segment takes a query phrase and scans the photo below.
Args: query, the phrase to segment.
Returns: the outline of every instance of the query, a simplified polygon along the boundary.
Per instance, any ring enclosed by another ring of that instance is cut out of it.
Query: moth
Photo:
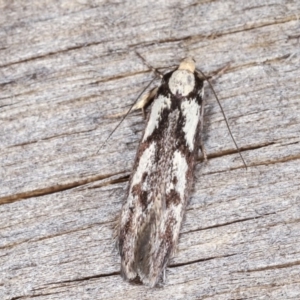
[[[164,75],[160,86],[149,93],[144,102],[153,101],[152,106],[143,135],[137,151],[133,171],[130,178],[126,199],[121,214],[118,235],[118,245],[121,258],[121,274],[124,279],[129,281],[140,282],[152,287],[164,281],[165,269],[177,246],[180,229],[194,178],[193,172],[199,149],[202,144],[200,137],[203,125],[203,114],[204,110],[203,97],[203,86],[204,80],[195,69],[195,62],[190,58],[185,58],[176,69]]]

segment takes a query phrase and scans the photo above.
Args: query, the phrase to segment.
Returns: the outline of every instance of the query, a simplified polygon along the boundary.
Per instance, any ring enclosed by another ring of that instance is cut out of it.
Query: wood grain
[[[300,136],[300,21],[300,2],[279,0],[259,1],[125,1],[15,1],[1,0],[0,5],[0,160],[0,299],[202,299],[300,299]],[[199,162],[195,173],[196,181],[182,229],[177,253],[168,269],[166,286],[154,289],[127,284],[119,275],[119,258],[114,245],[114,230],[137,147],[144,125],[142,114],[138,112],[130,115],[113,135],[105,146],[99,150],[100,146],[119,121],[106,117],[128,108],[154,75],[137,55],[136,50],[153,66],[164,72],[178,64],[184,56],[193,56],[202,71],[209,75],[229,64],[227,70],[213,81],[234,135],[248,166],[245,170],[227,131],[223,117],[210,90],[206,88],[205,129],[204,140],[209,159],[207,164]]]

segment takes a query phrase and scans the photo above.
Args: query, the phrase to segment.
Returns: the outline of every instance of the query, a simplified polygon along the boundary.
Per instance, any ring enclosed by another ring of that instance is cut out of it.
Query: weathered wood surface
[[[0,299],[272,299],[300,299],[300,136],[300,2],[279,0],[259,1],[122,1],[17,1],[1,0],[0,5],[0,150],[0,214]],[[158,289],[129,285],[119,277],[119,258],[114,248],[113,228],[123,200],[124,192],[144,123],[141,113],[132,113],[99,153],[98,148],[119,120],[104,118],[108,115],[126,109],[154,75],[134,53],[139,51],[151,65],[162,69],[176,65],[184,56],[191,55],[197,60],[197,67],[208,74],[229,64],[227,71],[214,81],[214,86],[229,119],[233,133],[249,166],[246,172],[230,138],[218,106],[210,90],[206,89],[205,143],[209,158],[208,164],[200,163],[196,170],[196,181],[182,231],[177,253],[168,270],[166,286]]]

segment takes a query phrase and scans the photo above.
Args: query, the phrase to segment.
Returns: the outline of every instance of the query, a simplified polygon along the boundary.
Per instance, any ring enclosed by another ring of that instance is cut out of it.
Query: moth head
[[[194,59],[190,58],[192,57],[188,57],[184,59],[183,59],[180,64],[178,68],[180,70],[186,70],[191,72],[194,73],[195,69],[195,63]]]

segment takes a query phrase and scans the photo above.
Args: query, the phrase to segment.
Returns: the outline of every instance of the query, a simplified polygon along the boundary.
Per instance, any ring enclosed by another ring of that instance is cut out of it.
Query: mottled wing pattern
[[[143,137],[138,149],[133,172],[130,180],[127,198],[122,210],[119,237],[119,247],[121,258],[121,272],[123,277],[128,280],[137,280],[152,287],[160,281],[164,270],[177,245],[180,228],[188,198],[189,191],[193,181],[193,170],[199,147],[199,138],[201,127],[203,81],[197,77],[195,73],[179,67],[178,69],[167,74],[163,77],[162,84],[159,88],[150,113]]]

